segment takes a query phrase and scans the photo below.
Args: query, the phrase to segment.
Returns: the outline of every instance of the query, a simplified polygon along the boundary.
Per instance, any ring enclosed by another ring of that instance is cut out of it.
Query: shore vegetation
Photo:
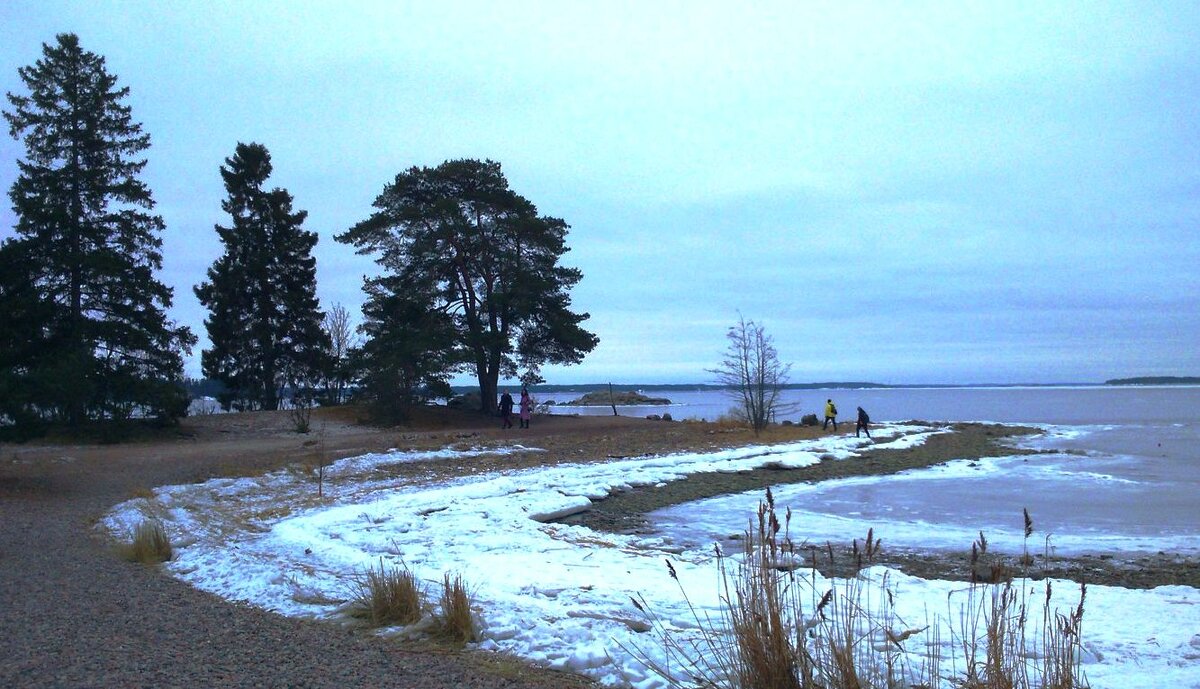
[[[168,535],[160,521],[148,519],[141,522],[135,529],[131,542],[124,545],[122,549],[124,557],[129,561],[144,564],[157,564],[169,561],[173,556],[173,549]]]
[[[968,586],[958,619],[935,615],[915,624],[895,613],[895,594],[888,580],[862,576],[881,556],[881,540],[871,531],[852,546],[855,575],[840,579],[818,580],[815,551],[805,555],[789,537],[790,510],[780,519],[769,489],[744,535],[742,557],[730,558],[716,550],[723,606],[717,620],[701,613],[688,602],[699,635],[688,635],[659,619],[645,601],[632,601],[643,612],[666,652],[666,661],[657,661],[637,649],[629,649],[671,687],[725,689],[887,689],[904,686],[931,689],[1073,689],[1089,686],[1081,670],[1082,630],[1086,585],[1081,584],[1077,606],[1063,613],[1053,604],[1051,583],[1045,582],[1045,597],[1034,598],[1034,584],[1026,578]],[[942,658],[939,649],[945,637],[961,649],[962,665]],[[670,561],[666,562],[670,575],[678,581]]]

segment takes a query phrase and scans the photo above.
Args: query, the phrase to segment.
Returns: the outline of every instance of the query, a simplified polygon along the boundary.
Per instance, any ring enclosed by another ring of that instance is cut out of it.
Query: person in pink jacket
[[[522,389],[522,391],[519,405],[520,427],[527,429],[529,428],[533,405],[533,401],[529,394],[527,389]]]

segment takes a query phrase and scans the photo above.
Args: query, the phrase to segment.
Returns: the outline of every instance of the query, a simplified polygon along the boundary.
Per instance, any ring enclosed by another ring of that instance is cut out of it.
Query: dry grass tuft
[[[156,564],[170,560],[174,553],[168,536],[160,521],[153,519],[148,519],[143,521],[136,527],[132,542],[123,547],[123,556],[130,561],[145,564]]]
[[[372,566],[355,582],[355,595],[351,615],[368,620],[372,626],[408,625],[419,621],[426,606],[425,601],[426,594],[413,573],[405,567],[386,567],[381,559],[378,571]]]
[[[718,416],[710,425],[716,430],[723,432],[733,432],[746,431],[750,430],[748,426],[743,412],[738,407],[733,407]]]
[[[153,499],[155,494],[154,494],[153,490],[144,486],[134,488],[130,492],[130,498],[135,499],[141,498],[144,499]]]
[[[471,608],[472,600],[471,592],[460,574],[451,575],[448,571],[443,578],[443,588],[439,603],[441,612],[438,618],[442,636],[461,643],[468,643],[478,640],[478,634]]]
[[[271,467],[284,466],[289,460],[287,455],[280,453],[273,458],[270,464],[264,466],[255,464],[254,465],[241,463],[234,460],[223,460],[216,464],[211,473],[211,477],[218,478],[228,478],[232,479],[256,477],[266,473]]]

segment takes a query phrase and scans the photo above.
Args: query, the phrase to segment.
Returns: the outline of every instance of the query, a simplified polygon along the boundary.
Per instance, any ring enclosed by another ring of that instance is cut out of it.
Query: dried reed
[[[1065,615],[1053,610],[1050,583],[1046,585],[1042,630],[1027,638],[1030,592],[1027,579],[1018,587],[1002,563],[992,564],[992,579],[1003,584],[971,584],[959,612],[957,629],[948,627],[966,665],[944,676],[942,652],[943,620],[926,618],[924,627],[912,628],[896,616],[889,577],[877,581],[860,575],[835,581],[832,588],[820,594],[815,587],[815,552],[811,576],[798,571],[796,549],[788,535],[791,510],[780,523],[770,490],[743,537],[744,555],[735,567],[716,549],[722,585],[722,616],[715,621],[697,611],[681,586],[681,593],[701,633],[688,637],[673,633],[642,599],[633,598],[634,605],[645,614],[665,650],[666,662],[657,662],[635,648],[629,650],[671,687],[817,689],[881,689],[899,686],[968,689],[1077,689],[1087,686],[1080,667],[1084,587],[1077,608]],[[856,540],[851,548],[856,568],[869,567],[880,554],[880,542],[870,530],[861,547]],[[988,543],[982,532],[972,548],[972,569],[988,552]],[[915,635],[925,635],[924,651],[911,658],[903,644]],[[1032,535],[1032,520],[1025,511],[1026,538]],[[667,561],[668,573],[678,581],[674,566]]]

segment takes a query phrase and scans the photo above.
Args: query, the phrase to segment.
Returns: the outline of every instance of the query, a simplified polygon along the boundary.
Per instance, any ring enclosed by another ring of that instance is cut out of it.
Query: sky
[[[677,527],[638,535],[605,533],[553,520],[588,509],[593,501],[636,486],[648,487],[703,472],[737,472],[767,466],[783,469],[810,466],[825,457],[855,463],[869,440],[838,435],[786,444],[515,469],[505,465],[506,454],[542,452],[526,446],[368,454],[339,460],[328,468],[319,500],[311,476],[287,469],[265,475],[155,488],[154,493],[115,506],[98,526],[123,543],[145,519],[160,519],[174,549],[166,571],[204,591],[289,616],[343,621],[355,579],[368,568],[407,568],[436,600],[445,574],[459,575],[472,593],[482,649],[505,652],[544,665],[590,676],[605,686],[659,689],[671,685],[644,667],[643,659],[669,665],[660,632],[669,629],[681,650],[690,649],[698,620],[718,628],[724,620],[714,540],[720,538],[734,585],[742,545],[727,538],[745,531],[763,495],[758,492],[672,506]],[[882,562],[853,580],[829,580],[805,567],[808,550],[800,549],[796,581],[784,597],[796,596],[812,650],[844,624],[844,612],[859,604],[879,624],[856,631],[872,648],[888,647],[883,630],[917,630],[893,663],[916,670],[940,654],[943,687],[964,673],[964,638],[985,639],[983,614],[996,592],[989,586],[917,578],[886,566],[889,553],[904,546],[930,548],[930,534],[947,530],[960,537],[957,553],[984,527],[992,556],[1013,559],[1026,548],[1040,554],[1046,534],[1035,511],[1035,531],[1026,544],[1021,512],[1010,503],[1012,518],[1006,527],[962,503],[953,515],[880,514],[871,523],[884,544]],[[1200,590],[1182,585],[1143,590],[1088,584],[1081,629],[1080,667],[1094,689],[1196,685],[1200,682]],[[1049,471],[1073,458],[1051,452],[1033,456],[961,460],[937,467],[847,480],[878,489],[950,478],[971,482],[973,473],[1011,473],[1012,465],[1023,461]],[[1024,641],[1008,640],[1030,650],[1035,677],[1040,663],[1044,599],[1051,614],[1069,615],[1081,602],[1079,585],[1066,579],[1035,581],[1014,579],[1016,598],[1030,603]],[[786,534],[798,543],[847,542],[868,532],[840,524],[825,532],[806,495],[788,496],[776,486],[776,514],[791,516]],[[1120,521],[1092,529],[1077,542],[1085,550],[1103,549],[1122,559],[1159,548],[1194,550],[1196,538],[1176,538],[1146,546]],[[1118,463],[1082,467],[1073,480],[1057,479],[1074,500],[1118,490],[1121,478],[1104,474]],[[923,426],[888,424],[876,427],[874,448],[909,449],[941,430]],[[485,460],[498,469],[429,482],[391,468],[409,462],[437,463],[448,474]],[[383,629],[385,636],[421,633],[423,623]],[[837,590],[821,621],[813,612],[822,594]],[[1019,480],[1008,480],[1007,500],[1022,492]],[[1072,535],[1055,533],[1053,543],[1065,543]],[[652,617],[635,608],[634,596]],[[1072,429],[1086,435],[1095,426]],[[819,484],[835,488],[845,480]]]
[[[318,293],[325,308],[341,303],[357,315],[374,261],[332,238],[371,214],[373,201],[398,172],[462,157],[499,160],[513,190],[571,226],[564,263],[583,270],[572,301],[601,342],[580,366],[546,368],[547,382],[708,383],[725,347],[725,331],[741,314],[764,325],[795,382],[849,380],[904,384],[1093,382],[1134,375],[1200,375],[1200,241],[1200,5],[1193,3],[855,2],[513,2],[69,2],[8,0],[0,4],[0,91],[26,93],[16,70],[37,60],[58,32],[74,32],[132,92],[127,102],[153,140],[144,174],[166,223],[162,280],[176,290],[171,316],[202,337],[186,372],[198,377],[205,312],[191,291],[222,251],[213,226],[226,221],[219,168],[240,142],[262,142],[274,157],[270,185],[286,188],[317,235]],[[0,187],[11,188],[24,149],[10,137],[0,137]],[[14,214],[0,203],[0,237],[12,236]]]

